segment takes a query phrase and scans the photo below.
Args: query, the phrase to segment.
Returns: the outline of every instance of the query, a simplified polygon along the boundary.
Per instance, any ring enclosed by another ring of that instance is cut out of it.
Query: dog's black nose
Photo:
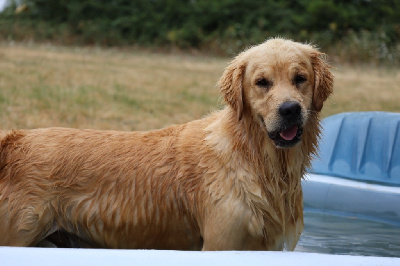
[[[279,108],[279,114],[283,117],[288,119],[295,118],[299,117],[301,113],[301,107],[299,103],[294,101],[288,101],[281,104],[281,106]]]

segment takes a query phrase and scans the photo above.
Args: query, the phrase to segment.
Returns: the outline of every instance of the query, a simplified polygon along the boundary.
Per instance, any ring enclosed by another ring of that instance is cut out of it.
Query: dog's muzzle
[[[300,103],[293,101],[288,101],[283,103],[282,103],[278,109],[278,114],[280,118],[279,126],[273,131],[268,131],[268,135],[274,142],[277,147],[288,148],[293,146],[299,142],[301,138],[303,131],[303,118]],[[262,121],[265,127],[265,122],[261,116]]]

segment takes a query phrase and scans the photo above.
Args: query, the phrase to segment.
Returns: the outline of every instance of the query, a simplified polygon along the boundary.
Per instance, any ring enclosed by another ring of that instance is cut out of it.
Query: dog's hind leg
[[[55,231],[54,224],[49,210],[45,210],[39,207],[39,208],[32,205],[24,206],[16,211],[11,210],[8,205],[3,202],[0,206],[0,246],[35,246],[38,242],[49,234]]]

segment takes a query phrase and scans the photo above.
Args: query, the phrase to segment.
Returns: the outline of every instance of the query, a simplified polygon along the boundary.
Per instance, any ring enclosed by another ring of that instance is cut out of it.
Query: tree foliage
[[[312,41],[326,45],[339,42],[354,37],[361,39],[368,34],[382,39],[388,48],[398,45],[400,37],[400,1],[396,0],[281,0],[277,1],[253,0],[249,1],[237,0],[87,0],[18,0],[11,0],[11,6],[2,13],[0,19],[28,20],[49,27],[67,29],[69,34],[81,42],[111,45],[127,45],[131,44],[148,45],[171,45],[183,48],[193,47],[197,48],[210,47],[234,52],[244,47],[264,40],[271,36],[284,36],[301,41]],[[26,11],[18,14],[14,12],[15,6],[26,5]]]

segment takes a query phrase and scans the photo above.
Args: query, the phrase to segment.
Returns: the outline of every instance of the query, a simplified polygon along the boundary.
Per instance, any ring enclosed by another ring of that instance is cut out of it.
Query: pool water
[[[305,227],[295,251],[306,252],[331,254],[354,255],[390,257],[400,257],[400,226],[392,225],[376,221],[365,220],[354,217],[346,217],[331,215],[323,213],[304,212],[304,219]]]

